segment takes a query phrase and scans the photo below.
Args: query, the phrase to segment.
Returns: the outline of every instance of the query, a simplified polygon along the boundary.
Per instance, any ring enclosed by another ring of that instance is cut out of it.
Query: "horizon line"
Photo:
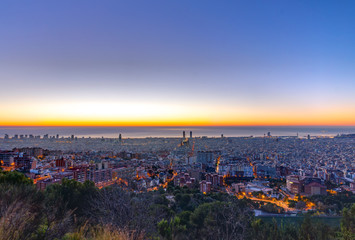
[[[5,128],[10,127],[30,127],[28,128],[37,127],[86,127],[90,128],[99,127],[149,127],[355,127],[355,123],[354,125],[343,124],[345,125],[322,124],[317,125],[311,124],[310,125],[304,124],[268,124],[264,125],[260,124],[250,125],[238,124],[240,125],[0,125],[0,128],[5,127]]]

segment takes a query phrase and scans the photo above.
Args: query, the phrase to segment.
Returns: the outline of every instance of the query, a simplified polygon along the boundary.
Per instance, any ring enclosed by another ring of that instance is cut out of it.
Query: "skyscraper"
[[[122,136],[120,132],[119,137],[119,142],[123,141],[122,140]]]
[[[190,138],[192,138],[192,131],[190,131]]]
[[[183,131],[183,137],[185,140],[185,131]]]

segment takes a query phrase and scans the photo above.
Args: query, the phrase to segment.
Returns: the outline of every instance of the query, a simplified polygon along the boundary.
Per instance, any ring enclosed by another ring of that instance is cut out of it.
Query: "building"
[[[206,174],[206,180],[207,182],[211,182],[212,186],[216,187],[217,186],[223,186],[223,175],[213,174]]]
[[[305,191],[304,191],[306,195],[325,195],[327,194],[326,190],[326,186],[323,185],[317,182],[312,182],[304,186]]]
[[[73,172],[69,171],[65,172],[59,172],[52,175],[54,181],[63,181],[61,180],[65,178],[69,180],[74,179],[74,175]]]
[[[66,161],[62,158],[60,159],[56,159],[55,162],[55,166],[58,167],[66,167]]]
[[[110,169],[100,169],[95,171],[94,174],[93,182],[97,183],[111,181],[112,179],[112,169],[108,168]]]
[[[112,169],[113,178],[129,179],[131,179],[135,177],[136,176],[136,172],[134,168],[132,167],[119,167],[121,168],[116,168]]]
[[[195,178],[191,178],[189,173],[180,173],[174,177],[174,185],[177,186],[183,187],[186,186],[190,188],[191,187],[193,187],[193,185],[196,181]]]
[[[1,152],[0,153],[0,165],[6,166],[10,166],[14,165],[14,158],[16,155],[17,154],[11,151],[3,151]]]
[[[54,183],[60,183],[60,180],[55,180],[48,178],[41,180],[36,182],[36,188],[39,190],[45,190],[47,186],[48,186]]]
[[[308,177],[304,177],[296,175],[290,175],[286,177],[286,186],[288,190],[289,191],[294,194],[316,195],[325,195],[326,193],[326,187],[322,182],[320,178]]]
[[[274,167],[258,165],[256,166],[257,176],[260,177],[265,178],[265,177],[269,178],[270,177],[276,177],[276,169]]]
[[[40,156],[44,154],[44,150],[42,148],[34,147],[32,148],[22,148],[16,149],[20,152],[24,152],[23,153],[29,156],[33,156],[36,157]]]
[[[245,192],[246,188],[244,183],[234,183],[232,184],[232,188],[236,194],[237,193]]]
[[[78,166],[69,168],[68,171],[74,172],[73,173],[74,179],[77,181],[82,183],[93,178],[88,172],[90,168],[87,167],[89,166],[83,165],[82,166]]]
[[[28,154],[22,154],[22,153],[18,155],[20,156],[15,157],[14,160],[16,168],[21,169],[25,171],[27,171],[31,169],[32,165],[32,158],[27,155]]]
[[[286,177],[286,186],[288,190],[289,191],[294,194],[300,194],[302,191],[302,186],[303,184],[301,178],[300,180],[300,176],[294,175],[290,175]]]
[[[211,182],[208,182],[204,180],[200,182],[200,192],[207,193],[211,192],[211,184],[212,186]]]
[[[212,163],[213,161],[213,152],[211,151],[198,151],[197,154],[197,162],[200,163],[207,165]]]
[[[351,191],[355,191],[355,184],[353,181],[352,183],[351,181],[350,186]]]

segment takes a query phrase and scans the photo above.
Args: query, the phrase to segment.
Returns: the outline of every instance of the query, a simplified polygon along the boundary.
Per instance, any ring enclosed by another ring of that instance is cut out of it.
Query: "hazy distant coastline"
[[[355,126],[350,127],[336,126],[326,127],[322,126],[254,126],[240,126],[236,127],[0,127],[0,138],[3,138],[6,133],[10,136],[24,134],[43,135],[45,134],[54,135],[58,134],[65,137],[69,136],[73,134],[78,137],[94,137],[117,138],[120,132],[124,138],[160,137],[180,137],[183,131],[187,132],[192,131],[194,137],[208,136],[209,137],[220,137],[222,133],[226,137],[259,136],[263,136],[269,132],[270,132],[272,136],[295,136],[304,137],[309,134],[312,136],[335,136],[338,134],[346,134],[355,133]]]

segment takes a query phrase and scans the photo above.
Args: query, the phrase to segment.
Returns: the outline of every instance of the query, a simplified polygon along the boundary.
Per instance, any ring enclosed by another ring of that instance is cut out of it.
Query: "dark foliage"
[[[246,199],[239,200],[232,196],[221,193],[202,194],[196,189],[174,187],[170,184],[165,192],[164,188],[153,192],[138,193],[130,192],[114,185],[103,189],[97,189],[92,182],[79,183],[73,180],[63,180],[61,184],[50,185],[45,191],[38,191],[30,180],[20,173],[16,172],[0,172],[0,240],[7,239],[98,239],[203,239],[207,240],[212,239],[287,239],[319,239],[323,240],[332,239],[354,239],[355,205],[350,206],[351,201],[340,196],[323,197],[319,196],[313,197],[327,204],[334,205],[349,206],[343,210],[343,218],[340,229],[335,229],[329,226],[306,217],[302,225],[285,224],[274,221],[270,223],[255,218],[251,210],[256,204],[250,200]],[[271,205],[263,205],[264,209],[269,207],[271,212],[280,210]]]

